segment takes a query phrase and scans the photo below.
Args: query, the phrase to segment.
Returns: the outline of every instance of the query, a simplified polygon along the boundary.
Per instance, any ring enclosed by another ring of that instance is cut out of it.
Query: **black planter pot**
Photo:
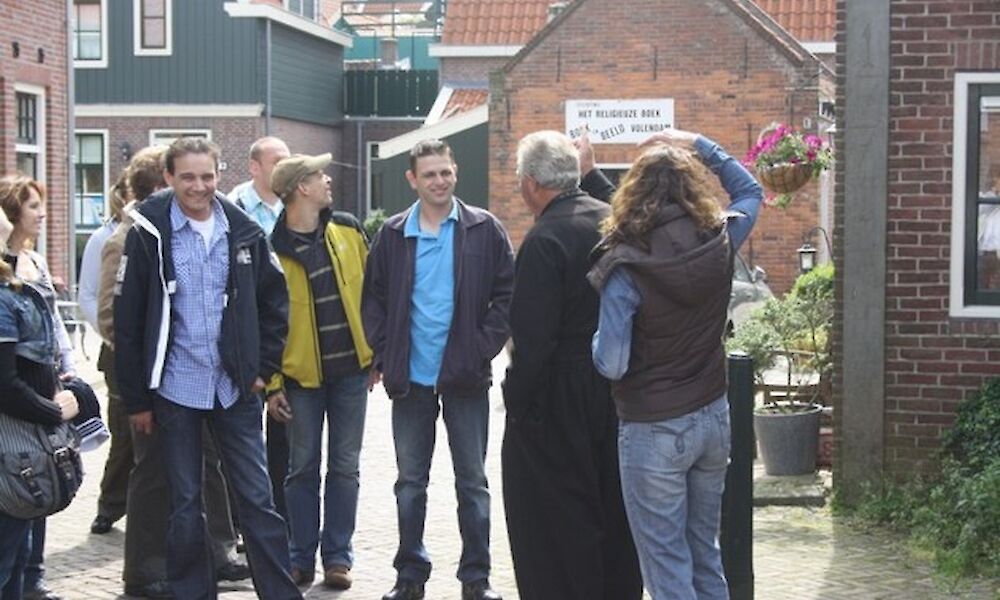
[[[801,475],[815,472],[816,466],[821,406],[811,404],[793,404],[794,409],[787,412],[774,412],[758,409],[754,414],[754,430],[767,475]]]

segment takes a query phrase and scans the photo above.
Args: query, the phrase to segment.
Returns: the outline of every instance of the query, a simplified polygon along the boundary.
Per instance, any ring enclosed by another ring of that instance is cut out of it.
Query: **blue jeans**
[[[619,428],[619,457],[624,503],[638,554],[645,587],[654,600],[670,599],[683,600],[728,599],[728,589],[722,566],[719,542],[721,504],[730,452],[730,427],[728,402],[725,395],[707,406],[682,416],[657,422],[621,422]]]
[[[218,404],[210,411],[187,408],[157,396],[153,406],[156,425],[159,429],[170,498],[167,543],[167,577],[174,597],[195,600],[217,598],[215,567],[206,543],[206,527],[202,498],[203,464],[202,431],[206,419],[217,447],[240,520],[255,588],[259,597],[277,600],[301,599],[301,594],[291,579],[285,522],[275,511],[266,466],[262,427],[262,404],[256,399],[241,398],[227,410]]]
[[[30,533],[33,521],[16,518],[0,512],[0,600],[21,600],[22,596],[24,572],[30,550]]]
[[[490,529],[490,497],[484,465],[487,445],[489,409],[487,391],[470,396],[438,395],[432,388],[411,383],[408,396],[393,400],[392,421],[398,476],[394,487],[397,503],[400,542],[394,562],[400,580],[423,583],[430,577],[431,562],[423,541],[430,467],[434,448],[438,411],[442,411],[451,451],[456,482],[459,528],[463,546],[456,577],[463,582],[472,582],[488,577],[490,569],[489,539]]]
[[[367,398],[367,376],[362,373],[324,383],[320,388],[308,389],[289,384],[286,388],[286,395],[292,411],[292,420],[287,426],[290,455],[288,474],[284,488],[291,535],[291,565],[308,573],[313,570],[317,547],[320,542],[320,470],[324,416],[328,424],[327,455],[327,470],[325,479],[321,557],[324,569],[334,565],[353,566],[352,538],[355,528],[359,488],[359,460],[365,422]]]

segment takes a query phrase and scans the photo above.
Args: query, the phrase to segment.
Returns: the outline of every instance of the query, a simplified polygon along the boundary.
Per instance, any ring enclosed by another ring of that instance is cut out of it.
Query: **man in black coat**
[[[512,359],[503,387],[508,416],[502,452],[505,508],[518,588],[523,600],[595,598],[618,600],[640,599],[642,590],[639,566],[622,503],[617,460],[617,420],[607,381],[596,372],[591,359],[591,341],[598,322],[599,297],[585,278],[591,265],[589,255],[600,239],[599,224],[609,215],[609,206],[579,190],[579,155],[569,138],[555,131],[541,131],[521,139],[517,155],[517,170],[522,197],[537,219],[521,245],[515,267],[515,288],[510,315],[513,343]]]

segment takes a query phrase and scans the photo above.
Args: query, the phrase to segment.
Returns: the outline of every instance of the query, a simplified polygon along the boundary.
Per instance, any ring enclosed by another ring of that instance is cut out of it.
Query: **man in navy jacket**
[[[484,465],[488,431],[488,389],[491,383],[491,363],[509,335],[507,314],[513,288],[513,258],[509,239],[500,222],[487,211],[468,206],[453,195],[458,173],[450,147],[438,140],[426,140],[412,148],[407,180],[420,197],[411,207],[386,221],[373,244],[366,268],[362,305],[363,328],[375,355],[375,368],[382,372],[385,389],[393,400],[392,421],[399,476],[395,485],[399,519],[400,544],[394,562],[398,582],[382,600],[416,600],[421,598],[432,566],[422,538],[426,511],[427,489],[438,411],[443,413],[454,464],[463,549],[457,575],[462,584],[462,600],[500,600],[489,584],[490,558],[489,550],[490,498]]]
[[[114,307],[116,370],[133,429],[147,433],[159,427],[171,502],[167,547],[167,577],[175,598],[216,598],[215,570],[205,544],[205,522],[202,506],[202,430],[206,420],[220,452],[245,536],[249,561],[258,595],[265,598],[302,598],[290,576],[288,541],[284,521],[275,511],[266,472],[262,427],[262,405],[255,393],[279,367],[287,326],[288,299],[282,273],[259,226],[216,191],[218,147],[200,138],[180,138],[165,152],[165,179],[170,188],[152,196],[131,214],[136,225],[129,233],[117,277]]]

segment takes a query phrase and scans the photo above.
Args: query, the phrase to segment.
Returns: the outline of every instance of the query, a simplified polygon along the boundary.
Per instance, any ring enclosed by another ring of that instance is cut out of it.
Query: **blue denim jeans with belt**
[[[679,417],[656,422],[621,422],[619,426],[619,451],[622,488],[626,510],[639,558],[645,588],[655,600],[712,600],[728,598],[728,589],[722,566],[719,539],[721,504],[730,452],[730,426],[728,401],[725,395],[710,404]]]
[[[488,391],[468,396],[439,395],[433,388],[411,383],[409,393],[404,397],[393,399],[392,424],[398,470],[398,478],[394,487],[397,503],[399,530],[399,547],[393,564],[400,580],[418,583],[426,582],[431,572],[431,561],[423,540],[427,499],[427,488],[436,435],[436,423],[439,410],[443,415],[455,473],[459,526],[463,546],[456,577],[463,582],[472,582],[489,577],[490,567],[489,539],[490,529],[490,496],[485,470],[489,415]]]
[[[285,393],[292,410],[292,419],[287,426],[290,460],[284,488],[291,536],[291,565],[305,572],[312,572],[318,545],[324,570],[336,564],[352,568],[354,559],[351,541],[355,529],[359,490],[359,462],[364,430],[367,400],[367,374],[360,373],[324,382],[320,388],[303,388],[286,381]],[[323,497],[323,524],[320,536],[320,469],[324,421],[327,426],[327,466]]]

